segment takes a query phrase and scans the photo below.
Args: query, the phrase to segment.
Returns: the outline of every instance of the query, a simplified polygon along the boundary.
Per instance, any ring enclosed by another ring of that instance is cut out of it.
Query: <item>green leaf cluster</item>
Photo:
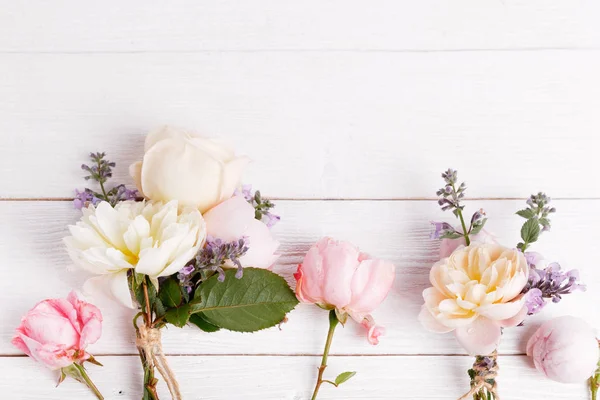
[[[161,316],[157,314],[158,318],[178,327],[182,327],[189,323],[206,332],[215,332],[222,328],[240,332],[253,332],[275,326],[284,320],[287,313],[291,311],[298,303],[295,295],[285,280],[278,275],[268,270],[253,268],[245,268],[243,277],[239,280],[235,276],[236,270],[225,270],[225,281],[219,282],[217,274],[201,283],[191,296],[180,286],[176,277],[171,277],[161,283],[159,292],[154,301],[164,308]]]

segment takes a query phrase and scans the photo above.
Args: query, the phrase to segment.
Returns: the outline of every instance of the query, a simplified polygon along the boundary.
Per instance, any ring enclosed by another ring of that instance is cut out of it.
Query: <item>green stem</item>
[[[463,231],[463,237],[464,235],[466,245],[469,246],[470,244],[470,240],[465,221],[463,216],[462,211],[460,208],[456,208],[457,214],[461,223]],[[452,187],[454,192],[456,192],[455,186],[453,183]]]
[[[82,365],[76,363],[72,364],[74,365],[83,381],[83,383],[87,385],[92,391],[96,396],[98,400],[104,400],[104,398],[97,387],[95,385],[90,378],[87,373],[85,369]]]
[[[155,377],[154,365],[151,354],[146,354],[145,348],[137,347],[144,370],[144,388],[142,400],[159,400],[156,388],[158,381]],[[142,285],[144,297],[144,302],[141,313],[144,319],[144,323],[148,328],[152,328],[152,305],[150,304],[148,290],[148,283],[147,278],[144,278]],[[139,314],[134,319],[134,325],[136,320],[136,319]],[[139,331],[138,329],[137,335],[139,335]]]
[[[592,396],[592,400],[597,400],[598,391],[600,387],[600,360],[598,363],[598,367],[592,377],[590,377],[590,387]]]
[[[339,322],[336,315],[335,310],[331,310],[329,314],[329,328],[321,364],[318,371],[318,377],[313,394],[310,400],[316,400],[319,389],[323,382],[323,374],[327,366],[327,361],[329,352],[333,337],[334,332],[336,327]]]

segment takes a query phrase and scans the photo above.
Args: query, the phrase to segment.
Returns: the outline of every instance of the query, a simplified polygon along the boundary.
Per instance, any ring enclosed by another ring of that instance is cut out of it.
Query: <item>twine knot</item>
[[[497,386],[496,379],[498,374],[497,351],[494,351],[490,356],[477,356],[472,368],[469,372],[471,379],[471,390],[460,398],[459,400],[468,400],[484,389],[493,395],[493,399],[500,400],[497,391]]]
[[[171,396],[173,400],[181,400],[182,398],[179,385],[175,377],[174,373],[171,369],[163,352],[162,346],[160,329],[155,328],[151,328],[145,325],[138,326],[136,342],[137,347],[141,349],[145,353],[147,362],[151,368],[156,367],[168,386]]]

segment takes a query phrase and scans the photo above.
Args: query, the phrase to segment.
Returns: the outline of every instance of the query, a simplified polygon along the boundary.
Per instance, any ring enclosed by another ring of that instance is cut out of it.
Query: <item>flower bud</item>
[[[536,368],[552,380],[564,383],[579,383],[583,382],[592,376],[596,368],[600,354],[599,345],[595,335],[595,331],[584,320],[570,316],[562,316],[546,322],[541,326],[529,340],[527,346],[527,355],[532,357]]]

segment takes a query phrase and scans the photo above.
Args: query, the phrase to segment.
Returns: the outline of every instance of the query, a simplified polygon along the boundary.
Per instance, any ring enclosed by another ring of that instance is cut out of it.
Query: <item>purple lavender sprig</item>
[[[443,211],[452,210],[454,215],[460,220],[462,228],[462,233],[448,224],[432,222],[436,228],[431,238],[454,239],[464,237],[467,245],[471,244],[470,243],[469,235],[474,235],[480,232],[487,221],[485,210],[481,209],[473,214],[468,229],[463,216],[464,205],[460,205],[465,196],[466,186],[464,182],[458,184],[458,175],[456,170],[449,169],[441,174],[445,182],[445,186],[437,191],[436,193],[439,198],[438,203]]]
[[[235,277],[239,279],[243,277],[243,267],[239,260],[248,250],[248,240],[244,237],[234,241],[228,242],[224,242],[220,239],[209,236],[203,248],[199,251],[192,264],[187,265],[179,271],[177,276],[181,286],[185,288],[188,293],[192,292],[199,282],[217,273],[219,282],[224,281],[225,275],[223,267],[228,259],[238,268]]]
[[[86,188],[83,191],[75,190],[74,208],[81,209],[90,203],[96,205],[103,200],[109,202],[112,206],[116,205],[119,201],[128,200],[132,200],[138,197],[138,191],[134,189],[129,189],[123,184],[118,185],[107,191],[104,184],[112,177],[112,169],[116,164],[105,159],[106,154],[98,152],[96,153],[90,153],[90,157],[93,162],[92,167],[82,163],[81,168],[89,173],[83,179],[95,181],[100,185],[100,192],[93,191],[92,189]]]
[[[252,185],[242,185],[241,190],[236,190],[235,195],[243,196],[255,209],[255,219],[263,222],[270,228],[280,221],[280,216],[274,214],[269,211],[276,206],[270,200],[262,198],[260,191],[252,192]]]
[[[549,217],[551,214],[556,212],[556,208],[548,206],[552,199],[544,193],[540,192],[536,195],[531,195],[526,202],[528,207],[524,209],[517,211],[517,215],[521,216],[527,220],[521,228],[521,236],[522,242],[517,244],[517,248],[524,252],[526,251],[530,244],[536,242],[542,232],[550,230],[551,224]]]
[[[576,269],[564,272],[559,264],[555,262],[549,264],[544,269],[538,269],[537,266],[541,260],[541,256],[536,253],[529,252],[525,254],[530,270],[529,280],[522,293],[526,295],[526,305],[528,309],[528,315],[537,314],[546,304],[546,299],[551,299],[553,303],[559,303],[563,295],[572,293],[577,290],[585,291],[587,287],[579,282],[579,273]]]

